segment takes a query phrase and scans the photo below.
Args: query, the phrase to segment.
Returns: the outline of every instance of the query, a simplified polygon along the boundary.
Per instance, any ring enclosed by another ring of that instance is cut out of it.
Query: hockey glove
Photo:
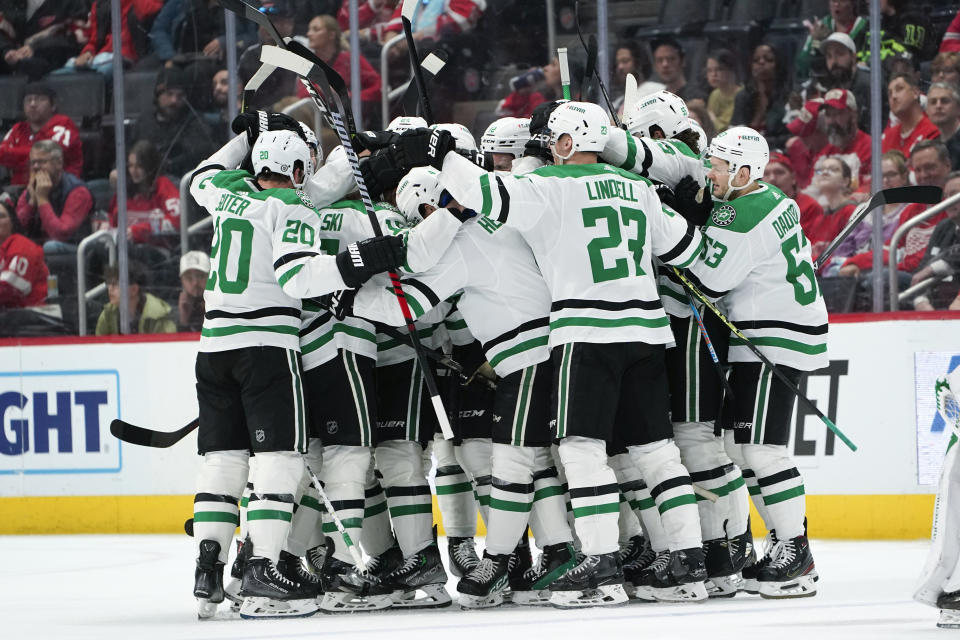
[[[388,149],[383,149],[375,152],[369,156],[360,159],[360,171],[371,198],[376,199],[381,198],[384,192],[396,188],[406,172],[397,165],[393,153]]]
[[[444,158],[449,151],[453,151],[456,147],[454,138],[448,131],[437,129],[418,128],[408,130],[402,133],[393,147],[397,163],[406,171],[416,167],[429,165],[441,171]]]
[[[322,296],[317,300],[320,306],[326,309],[338,320],[342,320],[353,313],[353,305],[357,291],[356,289],[344,289]]]
[[[462,223],[472,218],[477,216],[477,212],[471,209],[461,207],[445,189],[441,193],[438,203],[441,208],[445,208],[449,212]]]
[[[713,209],[713,202],[708,190],[704,188],[701,195],[701,187],[692,176],[687,176],[680,180],[673,191],[674,195],[674,202],[672,206],[687,220],[694,225],[699,226],[705,225]]]
[[[290,130],[295,132],[307,143],[306,137],[296,120],[287,114],[259,111],[255,112],[246,112],[238,114],[231,123],[231,128],[234,133],[238,134],[246,132],[251,148],[261,133],[265,131]]]
[[[358,133],[352,140],[354,148],[358,154],[363,151],[375,151],[388,148],[397,141],[398,134],[391,131],[364,131]]]
[[[336,258],[338,269],[345,284],[350,288],[358,288],[371,277],[376,274],[397,269],[406,259],[406,249],[403,239],[399,236],[380,236],[359,241],[348,245],[346,250],[339,253]]]

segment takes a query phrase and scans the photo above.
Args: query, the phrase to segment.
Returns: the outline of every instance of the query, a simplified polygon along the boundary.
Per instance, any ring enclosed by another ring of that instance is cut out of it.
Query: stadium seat
[[[776,14],[777,2],[769,0],[733,0],[729,7],[729,13],[725,19],[730,22],[761,22],[773,19]]]
[[[105,102],[105,80],[102,74],[94,72],[79,72],[70,74],[59,74],[50,76],[45,80],[54,90],[58,96],[59,108],[60,112],[73,118],[81,129],[88,128],[93,128],[97,126],[104,112]]]
[[[827,15],[829,12],[829,0],[800,0],[800,9],[799,14],[801,18],[820,17]]]
[[[93,196],[94,202],[93,208],[95,212],[100,211],[108,212],[110,201],[114,191],[110,184],[109,180],[105,178],[90,179],[86,183],[88,188]]]
[[[0,77],[0,121],[5,124],[10,123],[18,119],[22,118],[23,113],[22,106],[22,90],[27,82],[27,76],[12,76],[6,75]]]

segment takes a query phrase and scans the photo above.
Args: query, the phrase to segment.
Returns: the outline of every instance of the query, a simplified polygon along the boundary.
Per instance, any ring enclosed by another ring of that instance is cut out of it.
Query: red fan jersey
[[[82,145],[79,132],[72,119],[62,114],[55,114],[35,134],[27,121],[17,122],[0,142],[0,164],[9,168],[12,172],[11,185],[26,185],[29,177],[29,153],[33,144],[41,140],[52,140],[63,146],[64,170],[80,178],[83,164]]]
[[[49,273],[43,258],[43,249],[21,234],[12,234],[0,246],[0,308],[28,307],[43,304],[47,296],[47,280]]]

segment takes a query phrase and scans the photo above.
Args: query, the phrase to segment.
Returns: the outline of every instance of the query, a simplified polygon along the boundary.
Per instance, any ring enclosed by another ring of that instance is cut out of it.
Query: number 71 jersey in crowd
[[[827,366],[827,312],[814,272],[810,245],[799,224],[799,210],[795,202],[774,186],[759,181],[759,189],[728,202],[715,201],[711,217],[703,228],[705,246],[699,260],[689,268],[703,293],[713,298],[721,298],[728,318],[773,362],[809,372]],[[752,362],[758,360],[739,338],[731,335],[729,357],[730,362]]]

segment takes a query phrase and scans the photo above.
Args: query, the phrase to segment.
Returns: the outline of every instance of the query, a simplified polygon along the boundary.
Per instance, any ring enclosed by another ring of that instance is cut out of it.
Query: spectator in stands
[[[717,132],[722,132],[728,127],[733,116],[736,95],[744,88],[738,84],[737,62],[733,53],[726,49],[718,49],[708,55],[706,65],[706,77],[708,84],[712,89],[707,100],[707,108],[712,118]]]
[[[210,103],[215,111],[204,114],[204,119],[212,130],[216,146],[225,144],[232,134],[230,128],[228,105],[229,97],[229,72],[225,69],[219,69],[213,75],[211,81],[211,96]],[[243,87],[238,80],[236,85],[238,110],[242,102],[242,95]]]
[[[350,51],[337,20],[331,15],[317,15],[310,20],[307,32],[308,45],[313,52],[343,77],[349,90],[351,83]],[[381,98],[381,77],[362,54],[359,58],[360,65],[361,101],[368,104],[377,105]],[[297,95],[304,98],[309,95],[305,87],[298,82]]]
[[[938,223],[934,229],[923,257],[911,278],[910,285],[915,285],[931,277],[940,279],[933,286],[913,300],[914,308],[920,311],[930,311],[947,308],[951,310],[960,310],[960,281],[956,276],[960,271],[960,203],[946,210],[946,217]],[[944,189],[944,201],[960,192],[960,172],[955,171],[948,176]],[[943,282],[943,278],[949,275],[954,275],[950,282]]]
[[[824,102],[822,98],[816,98],[806,102],[797,117],[790,121],[787,125],[787,129],[794,136],[788,139],[785,146],[787,154],[791,161],[800,188],[805,189],[810,185],[813,175],[814,159],[828,143],[828,137],[826,131],[825,116],[820,114]]]
[[[558,59],[554,57],[549,64],[541,68],[534,68],[510,79],[511,92],[496,106],[495,113],[500,117],[511,117],[526,118],[530,117],[535,107],[546,100],[558,99],[562,97],[562,86]]]
[[[200,331],[203,323],[205,310],[204,299],[204,291],[210,268],[210,258],[205,252],[194,250],[183,255],[180,260],[180,278],[182,286],[178,301],[178,326],[180,331]]]
[[[931,81],[935,83],[942,82],[948,83],[953,85],[960,86],[960,50],[956,51],[942,52],[935,57],[931,64]]]
[[[937,47],[932,26],[922,11],[911,10],[908,0],[880,0],[881,24],[881,60],[885,61],[892,56],[904,56],[924,63],[934,57]],[[860,62],[869,66],[870,56],[870,39],[868,35],[859,55]]]
[[[824,131],[827,135],[828,145],[819,151],[813,162],[820,156],[840,156],[850,168],[857,180],[853,190],[869,192],[871,177],[871,137],[857,127],[857,104],[853,93],[844,89],[833,89],[827,92],[822,109]]]
[[[799,191],[794,169],[790,158],[780,151],[773,151],[764,172],[763,181],[769,183],[783,191],[785,195],[796,202],[800,211],[801,227],[809,221],[819,220],[823,215],[823,207],[812,197],[806,193]]]
[[[18,232],[18,222],[14,213],[14,203],[10,195],[3,192],[0,196],[0,309],[18,308],[41,305],[46,301],[48,270],[45,262],[42,248]]]
[[[960,10],[953,19],[947,28],[940,45],[939,49],[940,53],[949,52],[960,52]]]
[[[358,7],[359,39],[363,42],[383,42],[384,30],[391,21],[397,4],[397,0],[367,0]],[[349,29],[349,3],[344,2],[339,10],[338,15],[338,22],[341,28],[346,33]]]
[[[130,147],[127,162],[127,238],[134,243],[169,247],[180,225],[179,190],[166,176],[159,174],[160,157],[155,145],[150,140],[139,140]],[[109,205],[109,226],[116,230],[118,222],[118,209],[115,193]]]
[[[0,17],[0,73],[26,76],[34,82],[53,69],[61,67],[71,56],[76,55],[80,48],[76,33],[81,32],[87,12],[87,5],[79,0],[63,0],[55,2],[5,2]]]
[[[46,254],[69,253],[74,252],[78,243],[90,230],[89,218],[93,204],[93,198],[89,190],[81,179],[63,170],[63,149],[53,140],[41,140],[33,145],[30,152],[30,174],[26,189],[21,193],[17,206],[17,216],[24,234],[32,240],[42,244]]]
[[[811,217],[806,220],[801,217],[801,226],[812,245],[812,252],[815,257],[836,237],[846,224],[856,205],[855,200],[851,197],[853,172],[841,156],[820,156],[815,165],[815,176],[810,189],[823,209],[820,217]]]
[[[268,109],[277,101],[288,96],[296,95],[297,75],[282,69],[277,69],[262,83],[252,99],[250,107],[256,109]],[[292,36],[294,28],[294,10],[289,0],[262,0],[260,11],[268,16],[282,37]],[[245,50],[238,61],[238,66],[241,79],[241,85],[245,85],[260,67],[260,51],[263,44],[274,44],[272,37],[262,29],[258,29],[259,42]]]
[[[411,21],[414,39],[418,41],[429,38],[435,40],[455,38],[474,29],[477,25],[487,5],[486,0],[444,0],[444,2],[420,2]],[[401,16],[402,2],[396,1],[393,17],[383,31],[383,39],[387,40],[402,32]],[[406,59],[406,44],[394,48],[398,55],[402,55]]]
[[[824,55],[827,73],[824,79],[827,89],[846,89],[852,92],[859,106],[858,119],[860,129],[865,131],[870,129],[870,119],[869,112],[871,91],[870,74],[868,70],[857,65],[857,50],[852,39],[847,34],[836,32],[829,37],[821,44],[821,50]]]
[[[960,169],[960,90],[957,86],[943,82],[937,82],[932,85],[928,91],[926,112],[930,120],[941,131],[941,139],[946,145],[951,157],[951,162],[954,170]]]
[[[652,72],[652,66],[649,54],[645,45],[635,40],[624,40],[616,46],[614,60],[614,77],[611,88],[613,108],[621,115],[623,111],[624,89],[627,75],[632,75],[637,83],[637,96],[644,96],[665,89],[664,85],[649,79]]]
[[[60,73],[91,69],[111,78],[113,63],[113,47],[111,21],[111,0],[93,0],[88,19],[88,26],[84,39],[86,43],[77,56],[69,59],[62,68],[53,73]],[[149,47],[146,27],[163,6],[163,0],[121,0],[122,23],[121,42],[121,53],[126,64],[131,64],[147,53]]]
[[[11,171],[10,185],[26,185],[30,171],[29,157],[32,146],[40,140],[53,140],[63,147],[64,169],[77,177],[81,176],[83,163],[82,145],[78,129],[70,117],[57,113],[57,97],[53,89],[46,83],[39,82],[26,85],[23,100],[24,120],[17,123],[9,130],[0,143],[0,165],[7,167]]]
[[[915,145],[921,141],[940,138],[940,132],[923,111],[920,101],[920,92],[916,76],[908,73],[899,73],[892,76],[888,84],[888,91],[890,111],[898,120],[898,124],[885,128],[882,143],[883,153],[892,149],[900,149],[909,160]]]
[[[688,106],[689,117],[700,125],[707,137],[708,142],[716,136],[717,132],[715,128],[713,120],[706,106],[701,104],[697,101],[694,102]],[[705,150],[701,149],[701,152]]]
[[[826,275],[836,275],[838,270],[851,256],[870,251],[872,239],[873,217],[868,215],[847,237],[838,247],[827,264],[821,270]],[[882,189],[888,189],[909,185],[909,169],[905,156],[897,149],[884,154],[882,160]],[[888,204],[883,207],[882,214],[883,218],[882,231],[883,242],[888,243],[898,225],[902,214],[911,206],[915,212],[923,212],[924,206],[917,204],[902,203],[900,204]]]
[[[197,163],[215,150],[215,136],[208,125],[190,105],[187,96],[188,79],[186,73],[176,68],[161,70],[155,84],[153,109],[142,115],[132,128],[130,140],[150,140],[155,144],[161,156],[160,172],[177,178],[196,167]]]
[[[145,267],[135,261],[130,261],[128,268],[129,279],[128,294],[128,303],[130,322],[128,334],[176,333],[176,326],[171,316],[171,308],[169,304],[146,291],[147,279]],[[119,285],[119,276],[117,266],[108,266],[103,277],[107,285],[109,300],[98,319],[96,327],[96,335],[120,335],[119,303],[121,292]]]
[[[178,62],[182,64],[198,57],[219,61],[225,60],[226,44],[223,9],[217,3],[210,0],[167,0],[154,21],[149,33],[151,53],[160,63],[169,67]],[[238,53],[257,42],[256,25],[252,21],[240,19],[235,21]]]
[[[857,14],[857,0],[834,0],[829,3],[830,13],[821,19],[805,20],[804,24],[809,32],[800,52],[796,55],[795,64],[798,78],[806,78],[809,74],[810,70],[815,58],[823,53],[822,46],[823,41],[835,32],[844,34],[850,37],[856,48],[862,48],[869,30],[869,22],[867,18]]]
[[[783,146],[789,134],[783,121],[789,90],[789,76],[776,49],[771,44],[761,43],[753,50],[750,75],[747,80],[744,90],[736,95],[734,111],[731,125],[745,125],[755,129],[765,137],[772,148]]]
[[[654,67],[658,78],[664,85],[667,90],[679,96],[689,103],[694,100],[705,100],[706,96],[696,87],[688,82],[684,72],[685,54],[681,44],[671,36],[667,36],[654,41],[652,48],[654,59]]]

